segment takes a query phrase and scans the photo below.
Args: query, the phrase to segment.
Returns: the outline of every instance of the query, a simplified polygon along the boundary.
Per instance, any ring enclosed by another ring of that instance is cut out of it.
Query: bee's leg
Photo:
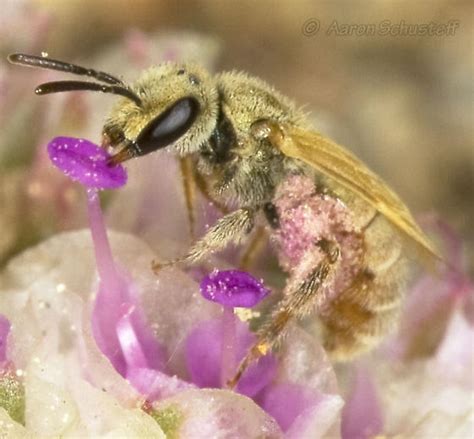
[[[263,226],[259,226],[256,230],[249,244],[245,250],[240,258],[239,264],[239,268],[243,270],[248,270],[252,265],[257,257],[263,249],[267,241],[268,237]]]
[[[117,125],[113,124],[109,124],[104,126],[102,134],[102,147],[106,148],[110,147],[114,149],[122,145],[125,140],[125,137],[123,132]]]
[[[285,333],[286,326],[292,318],[301,318],[313,311],[320,292],[326,280],[330,277],[334,270],[335,264],[339,257],[339,247],[334,243],[326,241],[320,244],[325,252],[325,257],[298,285],[298,286],[287,293],[281,304],[276,311],[272,313],[270,317],[267,321],[257,332],[257,341],[249,351],[239,365],[236,374],[228,383],[229,388],[234,388],[250,364],[268,353],[276,344],[280,342]]]
[[[239,267],[244,270],[248,270],[252,265],[259,254],[263,250],[268,239],[268,235],[264,227],[260,226],[256,231],[250,243],[241,257]],[[280,227],[278,213],[275,205],[271,202],[267,202],[262,206],[262,210],[270,227],[273,229],[277,229]]]
[[[190,156],[179,158],[179,161],[183,187],[191,239],[194,241],[196,237],[196,209],[197,193],[196,189],[200,191],[204,197],[208,200],[223,214],[228,213],[228,209],[211,196],[208,186],[203,178],[196,170]]]
[[[184,194],[189,225],[189,230],[192,241],[195,239],[195,216],[196,194],[196,186],[194,178],[193,165],[190,156],[179,158],[180,169],[181,173],[183,189]]]
[[[229,209],[224,205],[218,201],[212,196],[210,191],[209,186],[205,178],[198,172],[193,168],[193,177],[197,187],[207,200],[211,202],[223,215],[229,213]]]
[[[250,208],[241,208],[226,215],[218,220],[215,225],[211,227],[203,237],[193,245],[187,255],[175,260],[163,263],[153,262],[152,268],[157,273],[161,268],[178,263],[192,263],[198,261],[206,255],[213,252],[224,249],[228,244],[235,243],[239,243],[253,228],[254,224],[255,210]]]

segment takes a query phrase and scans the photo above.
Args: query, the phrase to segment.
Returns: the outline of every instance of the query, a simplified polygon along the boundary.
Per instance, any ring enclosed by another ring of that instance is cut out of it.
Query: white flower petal
[[[182,418],[178,423],[177,437],[189,439],[201,439],[205,438],[220,439],[244,439],[261,437],[271,439],[283,438],[283,435],[276,422],[250,399],[230,391],[222,390],[203,389],[185,391],[173,397],[158,403],[154,406],[157,411],[163,411],[170,408],[182,414]]]
[[[0,408],[0,439],[18,439],[20,438],[25,439],[30,436],[27,431],[25,427],[18,423],[12,420],[4,408]]]
[[[456,307],[454,312],[448,325],[444,338],[435,355],[435,370],[444,380],[455,381],[460,383],[464,383],[467,387],[472,388],[474,384],[474,326],[467,320],[460,307]]]
[[[339,395],[325,395],[320,402],[309,410],[297,417],[285,435],[287,439],[313,438],[311,439],[328,438],[334,439],[339,436],[339,420],[344,401]]]

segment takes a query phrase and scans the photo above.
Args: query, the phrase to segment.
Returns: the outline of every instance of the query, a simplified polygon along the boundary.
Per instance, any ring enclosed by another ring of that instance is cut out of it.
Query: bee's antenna
[[[37,95],[42,95],[51,93],[86,90],[92,91],[96,91],[115,94],[123,96],[131,100],[141,107],[142,106],[142,102],[139,96],[129,89],[119,85],[105,85],[92,82],[82,81],[56,81],[52,82],[48,82],[40,85],[34,90]]]
[[[123,81],[107,73],[83,67],[70,63],[68,63],[42,56],[38,56],[16,53],[8,56],[8,61],[14,64],[60,71],[80,75],[88,76],[105,83],[119,85],[125,85]]]

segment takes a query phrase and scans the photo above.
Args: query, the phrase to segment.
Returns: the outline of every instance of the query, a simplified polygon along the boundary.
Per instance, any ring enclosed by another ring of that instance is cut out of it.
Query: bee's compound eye
[[[149,123],[142,131],[137,138],[136,143],[140,150],[140,156],[165,147],[174,142],[187,132],[195,120],[199,112],[199,103],[194,97],[187,97],[179,100],[172,105]]]

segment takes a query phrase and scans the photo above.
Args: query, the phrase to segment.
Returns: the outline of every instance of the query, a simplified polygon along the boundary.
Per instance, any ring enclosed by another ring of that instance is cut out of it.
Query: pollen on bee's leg
[[[271,347],[268,343],[264,342],[262,343],[258,343],[260,344],[256,345],[256,348],[262,356],[266,355],[269,351]]]

